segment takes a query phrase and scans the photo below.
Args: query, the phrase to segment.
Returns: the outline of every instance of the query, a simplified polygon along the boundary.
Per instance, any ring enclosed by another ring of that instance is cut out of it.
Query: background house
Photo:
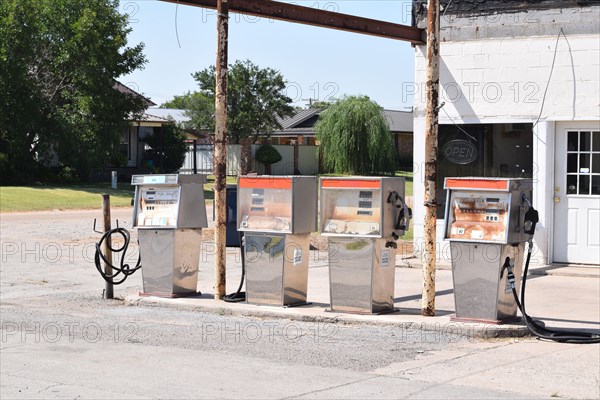
[[[600,166],[600,26],[598,22],[600,11],[598,1],[573,0],[569,1],[488,1],[454,0],[442,2],[440,42],[440,101],[445,103],[440,112],[439,143],[438,204],[444,204],[443,178],[450,176],[528,177],[534,179],[534,204],[540,213],[540,221],[535,237],[536,247],[532,262],[539,264],[570,263],[600,264]],[[414,154],[416,167],[414,193],[415,240],[418,244],[423,239],[424,187],[418,184],[425,158],[425,112],[426,46],[415,46],[416,67],[414,91]],[[468,164],[455,164],[444,156],[444,145],[452,139],[462,139],[470,142],[477,150],[477,158]],[[427,13],[424,1],[413,1],[413,25],[426,28]],[[441,244],[443,205],[438,212],[438,237]]]
[[[186,110],[174,109],[165,109],[153,107],[149,107],[140,117],[130,119],[130,127],[123,133],[122,137],[120,150],[126,157],[128,165],[120,167],[127,169],[144,169],[144,153],[146,149],[146,144],[144,138],[151,133],[161,129],[164,125],[175,123],[183,127],[189,119],[186,114]],[[204,144],[209,142],[209,135],[205,132],[194,132],[190,130],[186,130],[186,140],[191,147],[197,144]],[[124,170],[122,174],[126,175],[133,172]]]
[[[271,144],[285,145],[290,144],[292,140],[298,140],[300,145],[316,145],[316,124],[323,109],[311,108],[297,111],[293,116],[279,120],[283,128],[272,133],[270,140]],[[401,166],[412,169],[413,159],[413,113],[409,112],[393,110],[381,110],[390,126],[396,150],[399,156]]]
[[[296,111],[295,115],[279,120],[283,128],[272,133],[268,141],[272,144],[283,157],[279,163],[272,165],[271,175],[293,175],[297,172],[307,175],[314,175],[320,173],[320,165],[318,157],[318,147],[316,139],[316,124],[323,109],[311,108]],[[400,158],[400,166],[407,169],[412,169],[413,165],[412,151],[413,147],[413,136],[412,132],[413,120],[412,112],[388,110],[381,110],[389,123],[395,146]],[[213,154],[214,148],[211,144],[199,143],[198,142],[195,153],[191,145],[180,173],[191,173],[195,170],[200,173],[213,173]],[[227,155],[227,175],[238,175],[241,168],[241,146],[236,144],[229,144]],[[264,173],[264,166],[254,160],[254,155],[262,144],[253,144],[250,149],[253,161],[250,169],[259,173]],[[296,140],[298,144],[296,153],[293,144]]]

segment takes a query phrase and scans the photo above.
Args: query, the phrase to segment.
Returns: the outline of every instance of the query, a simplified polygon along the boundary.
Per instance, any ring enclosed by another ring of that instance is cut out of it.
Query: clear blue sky
[[[232,14],[230,18],[230,38],[229,61],[249,59],[260,66],[278,69],[289,83],[288,95],[299,105],[307,103],[302,99],[315,98],[326,101],[327,97],[360,94],[367,95],[385,108],[402,110],[412,105],[412,98],[402,95],[402,83],[414,81],[414,51],[410,43],[314,27]],[[152,0],[121,1],[120,11],[130,15],[130,24],[133,30],[129,37],[130,44],[145,42],[145,53],[149,61],[145,69],[121,78],[122,82],[143,93],[159,104],[177,95],[197,88],[191,74],[214,64],[216,45],[216,11]],[[329,1],[311,1],[292,1],[300,5],[410,25],[410,1],[391,0],[385,1],[353,0]]]

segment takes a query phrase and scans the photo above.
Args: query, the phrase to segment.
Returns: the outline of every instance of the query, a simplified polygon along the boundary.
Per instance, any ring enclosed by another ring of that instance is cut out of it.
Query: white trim
[[[455,117],[451,116],[454,122],[447,118],[440,117],[439,122],[440,125],[452,125],[455,123],[460,125],[479,124],[496,124],[519,123],[534,123],[535,119],[533,118],[484,118],[483,120],[478,118],[467,118],[463,119],[459,117],[453,118]]]
[[[556,180],[556,172],[555,167],[557,163],[556,145],[559,134],[564,133],[570,130],[579,131],[584,130],[600,130],[600,120],[589,119],[584,121],[576,121],[570,120],[556,121],[553,138],[553,156],[552,181],[552,195],[549,200],[552,202],[552,228],[551,237],[549,237],[549,254],[548,256],[550,264],[555,262],[554,256],[555,254],[554,241],[554,228],[556,216],[554,198],[554,189],[557,185]],[[567,162],[565,156],[564,160],[559,160],[565,163]],[[589,198],[589,196],[580,196],[582,197]],[[580,197],[576,195],[575,197]]]

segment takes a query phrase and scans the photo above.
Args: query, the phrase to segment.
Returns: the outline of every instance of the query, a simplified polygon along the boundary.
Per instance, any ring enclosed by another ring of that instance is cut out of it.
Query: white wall
[[[478,120],[491,118],[501,120],[535,120],[540,112],[544,92],[550,73],[557,37],[514,38],[480,40],[465,42],[445,42],[441,44],[440,82],[442,86],[441,97],[446,104],[444,109],[454,120]],[[555,64],[542,115],[543,120],[570,120],[600,118],[600,39],[597,34],[560,37]],[[425,46],[418,46],[416,50],[416,77],[415,116],[424,116],[425,86]],[[450,122],[447,116],[441,111],[441,123]]]
[[[314,175],[318,174],[319,167],[317,154],[318,150],[318,146],[299,146],[299,170],[304,175]],[[273,145],[284,158],[280,162],[272,165],[272,175],[294,175],[293,150],[293,146],[289,145]],[[197,167],[199,173],[213,174],[213,145],[197,145]],[[238,175],[240,170],[241,145],[228,145],[227,160],[227,175]],[[193,146],[190,145],[186,154],[186,158],[182,167],[179,173],[193,173]],[[264,173],[264,166],[254,160],[252,169],[260,174]],[[260,145],[252,145],[252,155],[253,157]]]
[[[553,213],[552,204],[555,121],[592,121],[600,119],[600,37],[596,35],[568,35],[559,39],[554,68],[542,111],[542,103],[554,56],[558,36],[517,38],[501,38],[442,43],[440,70],[441,98],[445,105],[440,113],[440,124],[465,123],[501,123],[536,122],[541,111],[541,118],[534,130],[533,151],[534,173],[534,200],[540,212],[539,230],[536,234],[536,243],[540,248],[545,263],[551,262],[549,255],[549,230],[552,226]],[[425,150],[425,83],[426,51],[425,46],[419,46],[415,48],[416,57],[415,86],[404,88],[415,92],[414,113],[414,147],[415,167],[414,204],[415,243],[422,243],[424,219],[422,173]],[[438,221],[438,237],[442,237],[443,221]]]

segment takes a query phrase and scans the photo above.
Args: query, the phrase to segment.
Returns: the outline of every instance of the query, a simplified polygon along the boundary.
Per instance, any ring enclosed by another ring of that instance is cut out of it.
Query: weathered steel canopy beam
[[[275,1],[263,0],[228,0],[230,12],[285,21],[345,31],[410,42],[414,44],[424,44],[424,30],[414,27],[383,21],[323,10]],[[217,9],[217,0],[161,0],[168,2],[213,9]]]

